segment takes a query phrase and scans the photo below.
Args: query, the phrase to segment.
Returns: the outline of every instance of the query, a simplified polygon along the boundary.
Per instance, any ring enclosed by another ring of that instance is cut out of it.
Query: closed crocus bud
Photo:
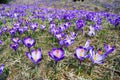
[[[26,47],[30,48],[35,45],[36,41],[37,40],[33,39],[29,36],[29,37],[23,39],[23,43]]]
[[[15,52],[17,50],[19,45],[16,43],[12,43],[14,44],[10,44],[10,48],[14,50]]]
[[[2,45],[2,40],[0,40],[0,45]]]
[[[0,76],[2,74],[5,66],[3,63],[0,67]]]
[[[35,64],[38,64],[42,59],[42,50],[40,48],[36,50],[32,50],[30,55],[30,52],[26,52],[26,56]]]
[[[96,33],[95,35],[95,31],[94,27],[90,26],[89,25],[89,30],[88,35],[90,36],[94,35],[95,37]]]
[[[62,60],[64,58],[64,54],[65,54],[63,49],[61,48],[53,48],[52,50],[48,52],[49,55],[53,60],[58,61]]]
[[[0,30],[0,35],[2,35],[2,30]]]

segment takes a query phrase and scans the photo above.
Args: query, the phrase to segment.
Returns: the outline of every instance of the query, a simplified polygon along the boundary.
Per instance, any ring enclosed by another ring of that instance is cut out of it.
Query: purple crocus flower
[[[105,58],[112,52],[115,50],[112,48],[108,50],[110,51],[106,51],[104,54],[101,49],[98,49],[96,53],[95,54],[94,47],[92,45],[89,52],[90,58],[93,64],[96,64],[94,63],[99,64],[103,64],[105,62]]]
[[[87,40],[85,44],[85,46],[81,46],[77,48],[76,48],[74,56],[81,61],[86,58],[88,57],[87,52],[89,50],[90,40]]]
[[[64,39],[64,43],[67,47],[73,44],[74,43],[74,39],[70,36],[68,36]]]
[[[21,41],[17,36],[16,38],[12,38],[12,41],[15,43],[20,43]]]
[[[38,28],[38,24],[36,23],[32,24],[31,24],[30,28],[34,31]]]
[[[98,31],[102,30],[102,25],[95,24],[94,27],[95,30]]]
[[[10,44],[10,48],[14,50],[15,52],[17,50],[19,45],[16,43],[12,43],[14,44]]]
[[[0,46],[2,44],[2,40],[0,40]]]
[[[2,35],[2,30],[0,30],[0,35]]]
[[[74,56],[81,61],[88,56],[86,55],[87,49],[81,46],[77,48],[76,48]]]
[[[19,29],[21,24],[18,22],[19,23],[15,23],[13,28],[15,29]]]
[[[107,54],[106,55],[106,56],[110,53],[114,51],[115,47],[105,43],[104,46],[104,48]]]
[[[58,61],[62,60],[64,58],[64,54],[65,54],[63,49],[61,48],[53,48],[52,50],[48,52],[49,55],[53,60]]]
[[[62,32],[66,30],[66,26],[60,25],[59,27],[59,31]]]
[[[3,32],[7,32],[8,28],[7,27],[3,27],[2,30]]]
[[[35,64],[38,64],[42,59],[42,50],[40,48],[36,50],[32,50],[30,55],[30,52],[26,52],[26,56]]]
[[[85,25],[85,21],[80,19],[81,20],[77,20],[76,22],[76,26],[79,31],[82,27],[86,26]]]
[[[30,48],[35,45],[36,41],[37,40],[33,39],[29,36],[29,37],[23,39],[23,43],[26,47]]]
[[[13,36],[16,34],[16,30],[14,29],[10,29],[9,31],[12,37]]]
[[[5,66],[3,63],[0,67],[0,76],[2,74]]]
[[[18,30],[20,34],[23,34],[24,32],[24,28],[19,28]]]
[[[96,35],[95,32],[95,31],[94,27],[90,26],[89,27],[90,31],[88,33],[89,36]]]
[[[23,27],[24,32],[28,30],[28,26],[24,26],[26,27]]]
[[[45,30],[46,26],[47,25],[41,25],[40,28],[41,30]]]

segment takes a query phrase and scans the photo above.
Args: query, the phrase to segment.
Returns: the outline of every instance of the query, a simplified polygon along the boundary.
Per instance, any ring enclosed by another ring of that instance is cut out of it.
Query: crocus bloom
[[[79,47],[75,50],[75,52],[74,56],[78,59],[82,61],[82,60],[88,56],[86,55],[87,49],[81,46]]]
[[[23,34],[24,32],[24,28],[19,28],[18,30],[20,34]]]
[[[74,39],[70,36],[68,36],[64,39],[64,43],[67,47],[73,44],[74,43]]]
[[[95,31],[94,27],[90,26],[89,27],[90,31],[88,33],[89,36],[95,35]]]
[[[58,61],[62,60],[64,57],[64,50],[61,48],[53,48],[52,50],[48,52],[49,55],[53,60]]]
[[[47,25],[41,25],[40,28],[41,30],[45,30],[46,26]]]
[[[85,21],[80,19],[81,20],[77,20],[76,22],[76,26],[79,31],[82,27],[86,26],[85,25]]]
[[[114,46],[110,46],[110,45],[105,43],[104,46],[105,51],[108,53],[106,56],[110,53],[114,51],[115,47]]]
[[[0,35],[2,35],[2,30],[0,30]]]
[[[3,63],[0,67],[0,76],[2,74],[5,66]]]
[[[3,27],[2,30],[3,32],[7,32],[8,28],[7,27]]]
[[[114,50],[112,48],[108,51],[104,53],[100,50],[102,49],[98,49],[96,53],[95,54],[94,47],[91,47],[90,52],[89,50],[90,54],[90,58],[94,65],[95,63],[98,64],[103,64],[105,60],[105,59],[108,55],[109,54]],[[112,51],[111,52],[111,50],[112,50]]]
[[[16,38],[12,38],[12,41],[15,43],[20,43],[21,41],[17,36]]]
[[[9,31],[12,36],[14,36],[16,34],[16,30],[14,29],[10,29]]]
[[[26,52],[26,56],[35,64],[38,64],[42,59],[42,50],[40,48],[36,50],[32,50],[30,55],[30,52]]]
[[[15,52],[17,50],[19,45],[16,43],[12,43],[14,44],[10,44],[10,48],[12,48]]]
[[[85,58],[89,57],[88,56],[87,52],[89,49],[90,40],[87,40],[85,44],[85,46],[81,46],[77,48],[76,48],[74,56],[81,61]]]
[[[19,29],[20,27],[20,23],[18,22],[19,23],[15,23],[13,28],[15,29]]]
[[[102,25],[100,25],[96,24],[95,26],[94,24],[94,28],[97,32],[98,31],[102,30]]]
[[[29,36],[29,37],[23,39],[23,43],[26,47],[30,48],[35,45],[36,41],[37,40],[33,39]]]
[[[0,46],[2,44],[2,40],[0,40]]]
[[[31,24],[30,28],[34,31],[38,28],[38,24]]]

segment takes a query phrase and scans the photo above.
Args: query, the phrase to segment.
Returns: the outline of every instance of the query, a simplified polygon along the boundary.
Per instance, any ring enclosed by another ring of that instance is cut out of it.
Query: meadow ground
[[[54,47],[60,47],[58,41],[53,35],[49,33],[49,27],[50,25],[48,20],[46,20],[42,21],[41,19],[37,18],[29,19],[32,14],[30,12],[31,8],[29,8],[27,12],[27,16],[21,17],[31,22],[34,22],[39,24],[39,26],[44,24],[46,25],[46,29],[44,31],[38,28],[34,31],[29,28],[29,30],[23,34],[22,35],[16,34],[22,41],[24,37],[30,36],[35,39],[36,39],[36,43],[34,47],[30,48],[32,49],[30,50],[40,48],[42,49],[43,58],[41,62],[37,65],[37,67],[26,57],[25,52],[29,50],[21,43],[20,44],[18,49],[17,52],[16,52],[10,48],[10,44],[12,43],[11,38],[12,38],[9,32],[4,33],[0,36],[0,40],[4,41],[3,42],[1,46],[0,44],[0,64],[4,63],[5,64],[5,68],[2,75],[0,75],[0,80],[119,80],[120,78],[120,26],[116,27],[116,28],[105,20],[102,20],[102,23],[103,29],[96,33],[96,36],[92,36],[92,37],[87,35],[89,31],[89,27],[92,23],[88,21],[87,22],[84,28],[84,35],[81,30],[79,31],[77,36],[75,39],[74,44],[68,47],[64,47],[65,53],[65,58],[58,63],[57,68],[58,72],[55,74],[53,69],[54,65],[54,61],[48,56],[48,51],[49,51]],[[80,46],[84,46],[85,43],[89,38],[92,42],[89,44],[94,46],[96,51],[99,48],[103,49],[104,42],[105,43],[115,46],[115,51],[110,54],[106,59],[104,64],[101,65],[95,64],[92,70],[91,74],[89,74],[90,69],[91,65],[92,62],[88,59],[86,59],[82,62],[80,71],[78,72],[79,61],[74,57],[74,53],[76,48]],[[1,26],[7,26],[9,29],[13,27],[13,24],[17,22],[18,19],[13,19],[6,17],[8,18],[3,18],[6,20],[6,24],[3,24],[1,19],[0,27]],[[72,22],[72,23],[71,27],[64,31],[68,34],[75,31],[75,19],[74,19],[70,21]],[[72,4],[70,5],[72,6],[65,6],[61,7],[61,5],[56,6],[58,10],[59,9],[64,7],[66,9],[73,9]],[[63,20],[59,21],[60,20],[55,20],[55,23],[58,25],[65,23],[67,21]],[[44,7],[49,8],[49,5],[45,6],[46,3],[41,3],[40,7]],[[14,10],[13,6],[12,8],[8,6],[8,8],[6,8],[6,12],[10,10],[8,9]],[[54,8],[53,4],[52,7],[50,4],[50,8]],[[85,9],[88,10],[92,10],[90,9]],[[63,3],[61,2],[61,4],[65,4]]]

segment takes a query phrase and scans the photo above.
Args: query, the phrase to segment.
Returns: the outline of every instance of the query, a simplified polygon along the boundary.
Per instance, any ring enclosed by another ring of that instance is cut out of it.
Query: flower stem
[[[90,67],[89,73],[87,74],[92,75],[94,66],[93,62]]]
[[[81,60],[80,63],[78,65],[78,76],[80,74],[82,69],[81,66]]]
[[[36,63],[35,68],[35,73],[38,73],[38,65]]]
[[[53,73],[57,74],[58,70],[57,72],[57,63],[59,62],[55,61],[54,67],[54,71],[56,72]]]

